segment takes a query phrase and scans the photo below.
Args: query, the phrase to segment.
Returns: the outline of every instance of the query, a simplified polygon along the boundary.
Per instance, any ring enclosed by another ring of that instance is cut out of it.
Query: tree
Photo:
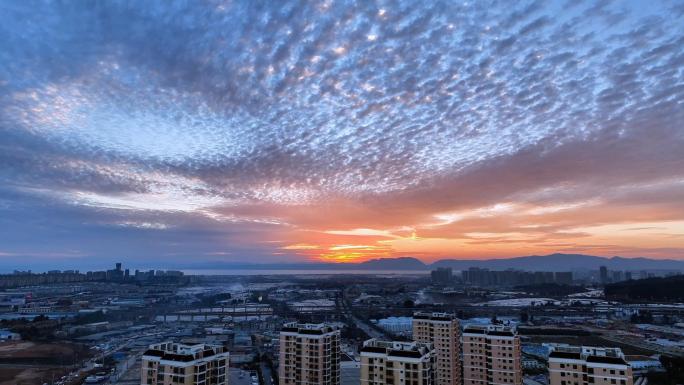
[[[667,381],[664,383],[673,384],[679,384],[684,383],[684,357],[678,357],[665,355],[661,355],[660,358],[661,363],[667,372]]]
[[[653,321],[653,317],[650,311],[646,310],[639,310],[638,312],[631,315],[630,320],[631,323],[652,323]]]

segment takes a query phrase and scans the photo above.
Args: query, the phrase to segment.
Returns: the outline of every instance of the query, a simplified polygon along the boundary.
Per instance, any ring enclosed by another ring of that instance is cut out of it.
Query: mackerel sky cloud
[[[675,1],[467,1],[322,1],[90,2],[12,1],[0,5],[0,267],[63,266],[75,263],[98,266],[119,260],[142,267],[216,262],[348,261],[412,255],[427,261],[448,257],[482,258],[560,252],[684,259],[684,5]]]

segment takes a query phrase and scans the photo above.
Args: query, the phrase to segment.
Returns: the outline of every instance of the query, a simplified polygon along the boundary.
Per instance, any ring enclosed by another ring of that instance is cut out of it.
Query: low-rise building
[[[522,368],[526,370],[542,370],[546,369],[546,365],[536,359],[530,358],[523,358],[522,361]]]
[[[12,332],[9,330],[3,329],[1,330],[0,331],[0,341],[16,341],[21,340],[21,335],[17,333]]]
[[[410,333],[412,330],[413,319],[410,317],[389,317],[387,318],[379,319],[376,325],[386,331],[397,334],[406,333]]]
[[[634,374],[644,374],[652,371],[656,371],[656,372],[665,370],[660,360],[656,357],[652,357],[641,355],[626,355],[625,359],[632,369]]]

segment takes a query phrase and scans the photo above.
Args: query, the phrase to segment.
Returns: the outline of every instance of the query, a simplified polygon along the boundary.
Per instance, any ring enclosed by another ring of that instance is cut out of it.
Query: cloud
[[[681,196],[684,100],[682,30],[663,26],[681,24],[683,13],[657,4],[573,3],[531,1],[523,3],[390,1],[379,5],[369,2],[278,2],[141,3],[114,1],[82,4],[16,2],[3,5],[0,62],[0,208],[5,214],[1,230],[17,222],[25,232],[40,234],[54,249],[74,249],[84,235],[92,238],[83,252],[95,256],[112,256],[95,243],[112,245],[128,236],[140,240],[121,246],[121,252],[140,256],[161,255],[256,255],[265,260],[281,258],[281,245],[313,245],[325,250],[338,245],[380,247],[383,256],[414,252],[426,258],[448,253],[448,247],[387,247],[391,243],[417,245],[413,231],[451,242],[450,247],[461,247],[468,234],[491,226],[502,242],[524,240],[534,227],[552,251],[553,238],[593,237],[573,228],[633,221],[679,221]],[[479,219],[473,213],[507,203],[525,220],[500,223],[506,212]],[[525,252],[496,246],[493,250],[470,247],[470,255]],[[310,249],[292,249],[291,257],[315,258]],[[643,248],[658,254],[684,246]],[[9,253],[30,250],[15,240]],[[277,246],[258,243],[259,239],[281,242]],[[157,241],[143,241],[152,232]]]

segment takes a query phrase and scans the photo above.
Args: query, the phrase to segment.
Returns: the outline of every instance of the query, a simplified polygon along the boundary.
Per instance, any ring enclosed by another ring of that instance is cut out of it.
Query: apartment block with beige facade
[[[311,324],[287,323],[281,330],[280,336],[279,373],[279,385],[340,385],[340,331],[335,327],[325,324]]]
[[[413,315],[413,340],[418,342],[429,343],[433,344],[435,351],[435,385],[461,385],[461,358],[460,354],[461,348],[460,344],[461,332],[459,320],[453,314],[443,313],[432,313],[418,312]]]
[[[515,328],[503,325],[471,325],[465,327],[462,334],[463,364],[463,385],[522,385],[521,347],[520,339]]]
[[[165,342],[150,346],[143,354],[141,368],[141,384],[146,385],[228,385],[229,379],[229,354],[223,346],[202,344],[192,345],[186,345],[170,342]]]
[[[619,348],[611,348],[559,345],[553,345],[549,344],[550,352],[548,363],[550,385],[633,385],[633,373],[622,352]]]
[[[434,385],[434,366],[435,352],[432,344],[417,342],[382,341],[375,339],[365,341],[360,353],[361,357],[361,385]]]

